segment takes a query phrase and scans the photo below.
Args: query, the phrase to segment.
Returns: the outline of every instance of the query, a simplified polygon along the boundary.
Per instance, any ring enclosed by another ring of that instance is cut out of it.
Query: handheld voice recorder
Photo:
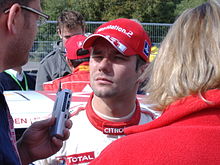
[[[52,126],[51,131],[51,136],[62,137],[63,137],[63,131],[65,127],[65,122],[68,118],[69,114],[69,111],[70,103],[72,95],[72,91],[67,89],[63,89],[57,93],[57,96],[53,109],[52,117],[53,115],[56,119],[55,124]]]

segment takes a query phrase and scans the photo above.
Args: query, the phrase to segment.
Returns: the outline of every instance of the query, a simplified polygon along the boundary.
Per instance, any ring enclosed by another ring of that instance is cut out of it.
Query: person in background
[[[37,73],[36,84],[36,90],[43,90],[43,83],[46,82],[51,81],[57,78],[62,77],[66,75],[71,73],[71,70],[66,62],[65,57],[65,49],[64,47],[66,40],[72,36],[85,33],[85,22],[83,17],[79,12],[75,11],[63,11],[58,18],[57,23],[57,32],[62,41],[58,41],[53,51],[48,54],[40,63],[40,65]]]
[[[15,132],[14,131],[13,120],[4,96],[2,86],[0,86],[0,156],[0,164],[5,165],[26,165],[36,160],[48,157],[55,153],[62,147],[63,141],[69,137],[69,129],[71,126],[71,121],[67,120],[65,124],[67,126],[64,130],[64,137],[60,138],[52,137],[51,138],[49,129],[55,123],[55,118],[51,118],[33,123],[25,132],[21,138],[16,142]],[[22,66],[28,61],[29,51],[30,50],[37,32],[37,25],[40,20],[48,19],[49,16],[41,12],[40,0],[0,0],[0,38],[5,40],[0,45],[0,72],[9,69]]]
[[[34,77],[23,71],[21,66],[6,70],[5,71],[0,73],[0,86],[2,86],[3,90],[21,90],[26,91],[31,90],[35,90],[35,85],[36,81]]]
[[[21,66],[20,66],[9,69],[8,69],[0,73],[0,85],[3,91],[16,90],[28,91],[29,90],[35,90],[35,81],[36,83],[35,77],[30,75],[27,73],[23,71]],[[20,129],[15,129],[16,137],[17,140],[21,137],[23,133],[26,129],[27,128],[18,128]]]
[[[152,44],[150,57],[149,61],[152,62],[155,58],[157,56],[158,52],[159,49],[157,45],[153,44]]]
[[[89,85],[90,81],[89,80],[89,59],[90,55],[88,49],[83,49],[82,46],[84,41],[87,37],[83,35],[75,35],[68,39],[65,45],[66,51],[66,59],[68,64],[72,71],[72,73],[68,75],[54,80],[49,82],[45,82],[43,85],[43,89],[46,91],[58,91],[59,88],[64,89],[69,89],[73,91],[74,92],[91,91],[91,89]]]
[[[59,152],[46,160],[41,160],[35,163],[38,164],[87,164],[98,156],[103,149],[109,144],[115,140],[125,136],[124,128],[135,125],[138,125],[150,122],[157,116],[152,110],[145,108],[140,105],[136,95],[143,71],[147,65],[149,58],[151,43],[147,33],[140,24],[133,20],[121,18],[103,24],[91,35],[84,41],[84,49],[88,49],[91,48],[89,65],[90,69],[90,83],[93,91],[85,107],[81,107],[71,112],[71,121],[76,124],[72,126],[70,138]]]
[[[133,134],[122,138],[114,142],[107,147],[98,158],[91,163],[91,165],[126,165],[130,164],[141,165],[145,164],[150,165],[160,164],[179,165],[215,165],[220,163],[220,152],[219,148],[220,144],[220,65],[220,35],[219,31],[220,23],[220,0],[208,0],[207,2],[197,7],[187,10],[180,15],[171,28],[160,46],[159,53],[152,64],[152,68],[149,83],[146,89],[150,93],[146,101],[151,103],[155,103],[157,109],[163,111],[161,117],[149,123],[139,126],[135,126],[125,129],[126,134]],[[70,136],[76,137],[77,133]]]

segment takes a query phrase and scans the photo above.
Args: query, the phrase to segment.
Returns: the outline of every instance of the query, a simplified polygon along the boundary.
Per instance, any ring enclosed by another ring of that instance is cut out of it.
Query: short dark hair
[[[72,64],[75,69],[78,65],[79,65],[84,62],[89,61],[90,58],[88,57],[86,58],[73,60],[70,60],[70,61]]]
[[[142,66],[148,63],[142,58],[138,55],[136,55],[137,59],[136,64],[136,72],[138,72],[138,71],[141,67]],[[143,87],[147,84],[149,80],[147,79],[149,79],[148,76],[141,82],[140,83],[138,89],[137,94],[145,94],[145,90],[144,92]]]
[[[57,29],[59,30],[63,28],[63,27],[67,28],[71,30],[77,28],[75,27],[80,26],[84,32],[85,30],[85,23],[84,18],[81,13],[80,13],[76,11],[63,11],[58,18],[57,23]]]
[[[145,62],[139,55],[136,55],[137,59],[136,64],[136,71],[138,71],[138,70],[141,66],[146,64],[146,60]]]
[[[5,9],[12,7],[11,6],[15,3],[17,3],[21,5],[26,5],[26,6],[31,2],[34,0],[0,0],[0,9],[2,13]]]

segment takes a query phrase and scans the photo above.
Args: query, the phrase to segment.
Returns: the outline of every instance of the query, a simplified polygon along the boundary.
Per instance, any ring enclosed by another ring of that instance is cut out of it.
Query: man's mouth
[[[96,81],[100,83],[108,84],[112,83],[111,84],[114,82],[106,78],[102,77],[98,77],[97,79],[96,77]]]

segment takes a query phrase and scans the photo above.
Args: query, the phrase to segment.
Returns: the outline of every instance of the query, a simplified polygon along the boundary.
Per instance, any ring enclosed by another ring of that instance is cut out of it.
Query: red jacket
[[[115,141],[106,148],[97,159],[96,159],[90,164],[101,165],[144,165],[162,165],[160,164],[169,165],[215,165],[220,164],[220,149],[219,151],[220,143],[220,90],[215,90],[207,91],[203,96],[205,99],[212,102],[211,104],[207,104],[197,96],[189,96],[178,101],[170,105],[165,111],[161,117],[149,123],[139,126],[135,126],[125,129],[125,132],[132,135],[127,136]]]
[[[61,88],[64,89],[69,89],[73,91],[74,92],[82,92],[88,85],[90,88],[89,71],[89,62],[84,62],[82,63],[74,69],[73,73],[70,74],[65,76],[43,84],[43,89],[46,91],[57,91],[59,87],[60,82],[61,84]]]

